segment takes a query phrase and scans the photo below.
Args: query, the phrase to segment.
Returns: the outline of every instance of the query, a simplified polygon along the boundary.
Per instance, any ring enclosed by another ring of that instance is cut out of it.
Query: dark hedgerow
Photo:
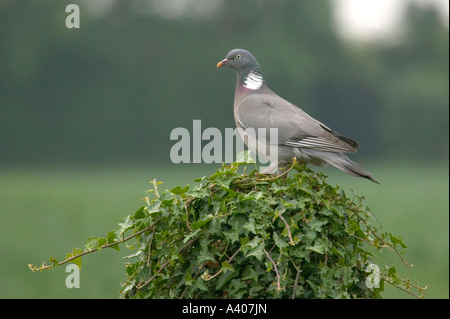
[[[314,172],[304,166],[293,165],[290,169],[297,170],[295,174],[276,176],[259,175],[256,171],[239,173],[239,164],[231,164],[220,169],[213,175],[196,180],[200,184],[194,188],[180,186],[158,193],[158,182],[153,181],[154,188],[145,200],[147,204],[131,215],[122,220],[117,229],[108,233],[106,238],[90,237],[84,250],[74,249],[61,263],[51,257],[52,265],[37,267],[30,265],[31,270],[44,270],[70,261],[80,264],[82,255],[108,247],[118,248],[120,243],[133,239],[130,248],[135,250],[126,266],[127,280],[123,285],[120,293],[122,298],[380,298],[385,283],[391,284],[413,295],[410,288],[415,288],[420,292],[424,289],[398,277],[394,267],[374,266],[369,247],[392,249],[401,258],[398,248],[406,248],[400,237],[378,231],[379,225],[364,202],[364,198],[353,194],[350,198],[338,187],[332,187],[325,182],[325,176]]]

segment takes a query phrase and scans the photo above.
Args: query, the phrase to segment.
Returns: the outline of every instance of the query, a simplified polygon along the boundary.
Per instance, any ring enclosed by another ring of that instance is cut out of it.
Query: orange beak
[[[227,64],[229,61],[228,59],[224,59],[217,64],[217,68],[221,67]]]

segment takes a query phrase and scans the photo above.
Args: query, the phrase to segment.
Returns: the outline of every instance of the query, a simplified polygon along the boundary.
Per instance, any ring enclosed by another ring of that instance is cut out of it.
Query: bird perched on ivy
[[[218,63],[217,67],[227,66],[235,70],[237,74],[237,81],[234,100],[234,116],[237,127],[248,148],[257,154],[269,157],[272,163],[271,168],[285,165],[293,162],[294,158],[301,163],[323,166],[329,164],[351,175],[366,178],[378,184],[372,174],[360,165],[350,160],[345,153],[355,153],[359,146],[357,142],[334,131],[322,123],[313,118],[296,106],[274,93],[265,83],[259,63],[249,51],[241,49],[232,49],[225,58]],[[269,152],[262,153],[261,149],[276,145],[278,152],[272,152],[277,158],[271,158]],[[275,138],[269,134],[271,128],[278,130]],[[254,134],[259,128],[264,128],[265,134]],[[249,137],[253,136],[255,140],[249,144]]]

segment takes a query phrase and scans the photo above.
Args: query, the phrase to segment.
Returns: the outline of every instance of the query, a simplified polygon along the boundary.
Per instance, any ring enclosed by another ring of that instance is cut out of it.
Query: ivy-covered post
[[[103,248],[114,247],[133,238],[131,261],[126,264],[127,281],[123,284],[120,294],[122,298],[380,298],[385,282],[417,297],[424,297],[421,293],[425,289],[399,277],[394,267],[375,265],[369,247],[392,250],[409,266],[401,256],[406,246],[400,238],[387,232],[379,233],[380,226],[361,196],[347,196],[339,186],[334,187],[326,183],[324,175],[316,173],[304,166],[293,165],[282,176],[261,175],[255,170],[249,173],[237,163],[224,166],[212,175],[195,180],[197,187],[179,186],[160,192],[157,181],[152,182],[153,186],[145,200],[146,204],[135,213],[124,218],[117,229],[108,233],[105,238],[90,237],[83,253],[76,249],[61,263],[52,257],[52,265],[38,267],[30,265],[33,270],[43,270],[74,260],[81,264],[81,256]]]

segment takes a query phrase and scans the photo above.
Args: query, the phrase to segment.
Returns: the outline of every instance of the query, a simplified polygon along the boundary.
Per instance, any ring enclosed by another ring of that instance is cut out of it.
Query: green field
[[[68,168],[55,167],[37,168],[0,168],[0,229],[1,239],[0,298],[117,298],[120,285],[126,278],[123,256],[133,253],[123,245],[120,252],[110,249],[84,257],[79,289],[67,289],[65,283],[67,274],[64,266],[48,271],[32,273],[28,268],[29,262],[39,266],[44,260],[49,264],[50,255],[61,261],[73,247],[83,248],[88,236],[105,236],[108,231],[113,230],[122,218],[132,213],[143,204],[142,200],[150,186],[148,182],[154,178],[164,182],[162,188],[191,183],[194,178],[211,174],[217,166],[186,165],[166,167],[134,164],[127,166],[108,166]],[[449,176],[448,163],[422,164],[366,164],[382,185],[349,176],[332,168],[322,169],[329,177],[329,183],[333,185],[339,183],[350,195],[352,188],[357,194],[365,195],[367,203],[385,230],[401,236],[409,247],[404,257],[408,262],[416,264],[413,268],[405,267],[394,254],[384,253],[377,258],[376,263],[395,264],[399,273],[422,285],[428,284],[426,298],[449,298]],[[407,294],[386,285],[385,298],[411,298]]]

